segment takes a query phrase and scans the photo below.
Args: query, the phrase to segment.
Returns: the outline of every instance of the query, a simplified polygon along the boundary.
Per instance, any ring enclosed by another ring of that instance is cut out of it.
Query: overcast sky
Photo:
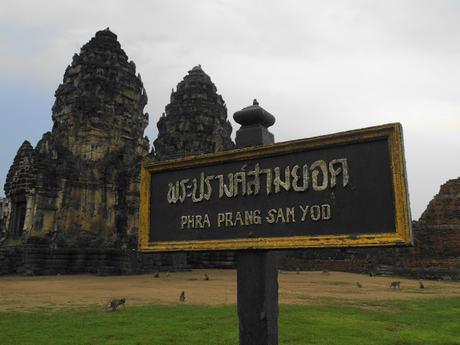
[[[4,183],[8,169],[20,144],[27,138],[34,146],[43,133],[51,129],[51,108],[54,101],[54,94],[72,57],[97,31],[108,27],[116,33],[125,52],[136,64],[150,99],[146,109],[150,116],[150,124],[146,132],[152,142],[157,136],[156,123],[169,99],[170,92],[194,65],[200,64],[216,85],[227,104],[229,116],[257,98],[261,106],[276,116],[277,122],[271,129],[277,142],[326,134],[393,122],[403,123],[412,217],[417,220],[443,182],[460,176],[460,1],[423,0],[303,1],[198,0],[138,1],[38,1],[2,0],[0,10],[0,185]],[[232,121],[234,131],[239,127]]]

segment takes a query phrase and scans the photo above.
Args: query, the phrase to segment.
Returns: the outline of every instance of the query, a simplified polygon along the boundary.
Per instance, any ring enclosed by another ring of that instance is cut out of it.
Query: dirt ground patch
[[[0,310],[26,310],[38,308],[87,307],[85,306],[103,305],[111,298],[127,298],[127,305],[160,304],[178,304],[180,292],[185,291],[187,304],[219,305],[236,303],[236,270],[194,270],[189,272],[163,273],[156,279],[153,274],[133,276],[121,276],[101,277],[89,275],[23,277],[13,276],[0,277]],[[383,300],[460,296],[460,282],[424,281],[425,289],[420,289],[418,280],[389,277],[371,277],[363,275],[339,272],[288,272],[280,271],[279,276],[279,296],[281,304],[312,304],[325,303],[329,300],[339,300],[343,303],[369,302]],[[391,281],[401,281],[401,289],[392,289],[389,285]],[[209,275],[209,280],[204,280],[205,274]],[[357,282],[362,286],[360,289]]]

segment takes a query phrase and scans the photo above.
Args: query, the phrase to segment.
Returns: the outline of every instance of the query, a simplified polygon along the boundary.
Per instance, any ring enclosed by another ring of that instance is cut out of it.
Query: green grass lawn
[[[23,345],[58,344],[89,344],[93,345],[108,344],[209,345],[223,345],[238,344],[238,323],[235,306],[214,307],[181,305],[173,306],[152,306],[127,307],[126,311],[107,313],[98,308],[73,310],[39,310],[19,312],[0,312],[0,345]],[[355,302],[354,306],[341,305],[339,301],[327,301],[328,305],[310,306],[281,305],[280,309],[279,330],[280,345],[314,344],[333,345],[378,345],[382,344],[395,345],[411,344],[436,345],[449,345],[460,344],[460,298],[453,298],[388,302]]]

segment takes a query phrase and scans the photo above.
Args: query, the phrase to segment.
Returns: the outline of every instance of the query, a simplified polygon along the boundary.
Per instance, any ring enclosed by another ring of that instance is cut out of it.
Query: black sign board
[[[221,250],[361,246],[401,245],[411,243],[410,223],[402,139],[402,128],[398,123],[324,136],[220,153],[190,157],[184,159],[155,163],[145,163],[142,168],[141,191],[141,209],[139,246],[142,251]]]

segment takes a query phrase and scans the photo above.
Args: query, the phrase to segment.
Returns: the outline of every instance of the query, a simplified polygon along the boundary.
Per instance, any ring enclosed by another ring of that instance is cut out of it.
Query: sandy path
[[[159,278],[154,278],[154,274],[135,276],[123,276],[101,277],[89,275],[30,277],[20,277],[14,276],[0,277],[0,310],[22,310],[40,307],[50,307],[55,308],[103,305],[108,299],[126,297],[128,305],[157,304],[177,304],[180,291],[186,291],[186,304],[205,304],[212,305],[236,303],[236,272],[232,270],[194,270],[190,272],[172,273],[161,273]],[[420,298],[429,298],[447,296],[460,296],[460,282],[424,281],[426,289],[420,289],[417,280],[387,277],[372,277],[350,273],[332,272],[325,274],[318,272],[279,272],[279,285],[280,303],[289,304],[311,304],[322,303],[329,298],[339,299],[344,303],[348,302]],[[388,283],[394,280],[401,280],[401,289],[390,289]],[[209,281],[204,280],[205,273],[210,277]],[[360,282],[363,288],[358,288],[356,282]]]

